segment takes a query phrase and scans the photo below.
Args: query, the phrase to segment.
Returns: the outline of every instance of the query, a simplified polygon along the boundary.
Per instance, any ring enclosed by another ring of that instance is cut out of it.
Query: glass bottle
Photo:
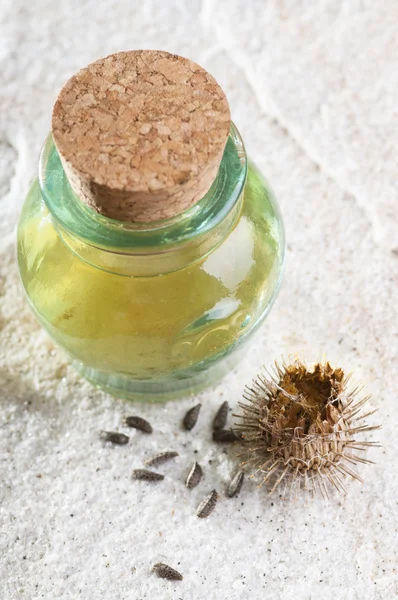
[[[117,220],[99,212],[84,201],[67,170],[50,134],[43,148],[39,165],[39,177],[33,183],[22,210],[18,232],[18,257],[21,279],[34,314],[55,341],[67,352],[78,371],[95,385],[117,396],[134,399],[163,400],[196,392],[223,376],[239,358],[239,351],[265,318],[275,300],[281,280],[284,252],[284,230],[277,203],[271,189],[254,166],[248,163],[242,139],[232,124],[215,177],[203,197],[177,214],[159,220],[145,221]]]

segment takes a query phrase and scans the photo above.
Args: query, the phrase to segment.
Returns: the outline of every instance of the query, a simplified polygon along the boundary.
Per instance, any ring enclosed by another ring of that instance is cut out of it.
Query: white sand
[[[397,98],[398,82],[398,4],[365,0],[306,2],[211,0],[180,2],[171,0],[62,2],[2,0],[0,11],[0,432],[0,599],[62,599],[307,600],[391,600],[398,595],[398,444],[397,440],[398,320]],[[19,284],[14,249],[16,220],[30,181],[36,172],[38,153],[50,123],[52,103],[65,80],[79,68],[102,55],[128,48],[162,48],[190,57],[208,68],[226,89],[235,119],[251,155],[272,182],[283,210],[288,240],[286,276],[279,299],[243,363],[216,388],[199,395],[203,406],[199,424],[191,434],[175,433],[177,424],[193,400],[135,408],[93,389],[76,375],[31,316]],[[302,350],[309,359],[325,354],[367,384],[383,428],[377,436],[385,447],[371,452],[376,464],[361,469],[365,484],[350,483],[347,497],[334,498],[330,503],[305,497],[297,503],[282,501],[247,481],[238,499],[222,499],[207,521],[196,518],[195,509],[203,495],[215,487],[222,493],[235,465],[231,455],[220,454],[210,440],[209,423],[222,398],[235,407],[245,384],[272,359]],[[137,412],[152,421],[156,435],[132,434],[129,447],[105,448],[97,439],[98,430],[119,428],[125,411]],[[177,449],[182,456],[164,469],[166,481],[152,485],[130,481],[130,474],[151,452]],[[207,476],[197,489],[188,492],[181,484],[190,462],[198,457]],[[152,563],[167,562],[184,573],[184,582],[166,583],[149,572]]]

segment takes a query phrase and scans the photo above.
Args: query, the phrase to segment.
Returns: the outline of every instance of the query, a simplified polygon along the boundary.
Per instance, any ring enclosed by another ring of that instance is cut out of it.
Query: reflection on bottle
[[[254,262],[253,256],[254,246],[254,233],[252,224],[246,217],[242,216],[238,224],[228,237],[223,244],[218,247],[206,260],[203,266],[203,270],[220,280],[228,290],[234,290],[249,274]]]

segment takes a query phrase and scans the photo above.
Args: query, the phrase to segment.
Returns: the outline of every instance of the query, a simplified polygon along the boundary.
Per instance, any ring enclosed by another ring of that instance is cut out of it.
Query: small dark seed
[[[153,432],[153,429],[150,423],[144,419],[138,416],[129,416],[125,418],[125,424],[129,427],[137,429],[148,434]]]
[[[231,429],[222,429],[213,431],[213,441],[221,443],[230,443],[238,441],[242,438],[241,434],[236,432]]]
[[[198,485],[203,475],[203,471],[201,467],[198,462],[195,461],[186,479],[185,485],[190,489],[192,489]]]
[[[213,423],[213,429],[216,430],[220,430],[224,428],[226,424],[228,415],[229,406],[227,401],[224,401],[219,408],[214,418]]]
[[[184,417],[183,422],[184,428],[187,430],[192,430],[195,425],[196,425],[201,407],[201,404],[199,404],[188,410]]]
[[[159,577],[170,580],[183,580],[183,575],[176,570],[169,566],[163,563],[156,563],[153,568],[153,570]]]
[[[100,434],[100,439],[104,441],[114,443],[112,444],[124,445],[128,443],[129,441],[129,437],[121,433],[117,432],[105,431],[101,431]]]
[[[231,498],[235,496],[240,492],[243,482],[244,478],[244,474],[242,471],[238,471],[235,475],[230,483],[227,491],[227,495]]]
[[[200,518],[204,518],[208,517],[215,507],[217,502],[218,496],[217,491],[213,490],[210,494],[203,499],[199,506],[197,510],[197,516]]]
[[[164,479],[164,475],[157,473],[156,472],[144,469],[135,469],[132,474],[132,478],[137,480],[152,481],[159,481]]]
[[[172,451],[168,451],[160,453],[159,453],[155,455],[151,458],[147,460],[143,463],[147,466],[153,466],[161,464],[169,460],[178,456],[179,456],[178,452]]]

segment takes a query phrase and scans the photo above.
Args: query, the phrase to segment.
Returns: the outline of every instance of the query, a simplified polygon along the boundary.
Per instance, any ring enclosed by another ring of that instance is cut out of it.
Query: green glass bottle
[[[117,396],[135,399],[162,400],[195,392],[216,381],[227,372],[239,357],[239,350],[263,320],[275,300],[281,280],[284,252],[284,230],[277,203],[268,185],[254,166],[248,163],[242,140],[234,125],[230,125],[213,181],[200,199],[195,198],[181,210],[162,219],[118,219],[86,201],[89,187],[79,186],[50,134],[41,153],[38,179],[34,181],[23,207],[18,230],[18,259],[22,281],[31,306],[38,320],[51,336],[69,355],[75,367],[91,382]],[[156,53],[166,60],[185,60],[166,53]],[[125,211],[126,202],[118,196],[118,209]],[[113,66],[120,57],[139,53],[118,53]],[[162,126],[169,141],[173,136],[168,134],[162,117]],[[154,58],[150,51],[143,51],[145,58]],[[163,152],[162,143],[156,141],[157,147]],[[173,95],[183,93],[173,88]],[[190,194],[183,192],[184,201]],[[159,68],[164,75],[164,63]]]

